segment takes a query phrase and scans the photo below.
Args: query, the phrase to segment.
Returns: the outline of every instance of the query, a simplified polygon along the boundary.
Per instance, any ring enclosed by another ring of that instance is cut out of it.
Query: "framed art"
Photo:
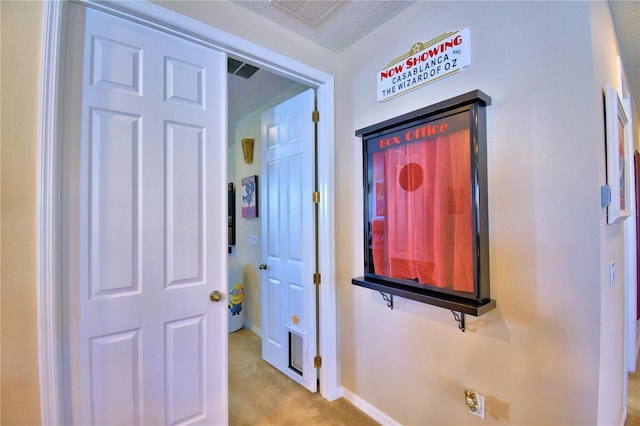
[[[233,183],[228,183],[228,245],[235,245],[236,243],[235,239],[236,235],[235,228],[236,224],[235,215],[235,191]]]
[[[626,130],[628,120],[618,94],[614,89],[607,85],[605,89],[606,156],[607,182],[610,192],[610,198],[607,211],[607,223],[612,224],[622,221],[629,216],[629,179],[631,171],[626,169],[630,161],[631,150],[627,143]]]
[[[241,179],[242,197],[241,204],[242,206],[241,210],[243,218],[258,218],[258,175],[252,175]]]
[[[364,276],[352,279],[352,284],[476,316],[493,309],[497,304],[490,297],[487,195],[486,108],[492,101],[485,93],[477,90],[357,131],[363,142],[363,175],[364,227],[363,232]]]

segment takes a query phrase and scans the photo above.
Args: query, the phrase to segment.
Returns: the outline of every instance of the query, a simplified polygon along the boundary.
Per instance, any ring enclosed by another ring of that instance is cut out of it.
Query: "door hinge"
[[[320,201],[320,192],[318,191],[314,191],[312,195],[312,199],[313,203],[318,204]]]
[[[322,361],[320,356],[318,355],[314,357],[314,368],[320,368],[322,365]]]
[[[315,123],[319,122],[319,111],[317,110],[313,111],[312,112],[312,121]]]
[[[316,286],[317,285],[321,284],[321,274],[316,272],[313,276],[313,282]]]

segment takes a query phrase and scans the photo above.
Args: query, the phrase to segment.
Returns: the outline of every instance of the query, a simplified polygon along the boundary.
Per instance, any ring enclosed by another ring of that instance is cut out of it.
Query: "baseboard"
[[[348,401],[375,421],[384,426],[400,425],[400,423],[381,411],[377,408],[344,387],[340,387],[340,392],[343,398]]]
[[[261,337],[261,329],[257,327],[252,324],[247,322],[243,322],[243,326],[256,334],[257,336]]]

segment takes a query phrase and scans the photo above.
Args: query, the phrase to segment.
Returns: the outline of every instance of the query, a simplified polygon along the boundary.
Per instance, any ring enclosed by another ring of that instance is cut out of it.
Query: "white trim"
[[[333,111],[334,99],[334,82],[332,78],[317,90],[317,109],[322,112],[318,124],[318,138],[323,149],[318,149],[318,190],[321,195],[318,211],[319,235],[318,247],[320,263],[319,270],[321,277],[319,308],[318,312],[320,325],[318,350],[321,356],[323,366],[320,370],[320,392],[323,397],[331,401],[339,398],[338,392],[339,384],[337,350],[337,342],[339,330],[337,326],[337,307],[335,257],[335,233],[330,231],[335,229],[335,207],[334,155],[335,143],[325,144],[325,141],[334,141],[334,125],[333,114],[329,117],[322,117],[328,111]]]
[[[37,205],[37,301],[38,323],[38,344],[41,424],[46,425],[63,424],[63,399],[61,365],[61,320],[61,315],[57,289],[59,285],[58,271],[56,254],[58,215],[57,185],[60,167],[58,152],[58,102],[61,97],[59,81],[60,77],[62,35],[65,7],[65,3],[56,1],[45,4],[42,56],[42,74],[40,100]]]
[[[391,425],[400,425],[400,423],[381,411],[371,404],[352,392],[342,386],[340,389],[341,396],[370,417],[379,424],[384,426]]]
[[[320,234],[328,237],[321,242],[319,257],[323,282],[320,288],[320,354],[323,360],[321,395],[330,401],[339,397],[338,380],[335,262],[335,214],[333,210],[335,196],[334,189],[334,80],[332,76],[259,46],[153,4],[140,1],[109,0],[102,2],[86,0],[82,4],[134,21],[142,23],[256,64],[262,68],[318,89],[318,108],[322,117],[318,128],[319,140],[323,148],[318,154],[319,173],[318,181],[324,202],[320,203],[319,224]],[[61,314],[55,297],[61,285],[56,272],[56,230],[57,218],[56,189],[59,164],[57,124],[61,113],[59,106],[62,94],[58,91],[59,72],[64,13],[62,2],[49,2],[45,10],[45,24],[42,82],[43,91],[41,111],[43,127],[40,140],[38,211],[38,275],[39,351],[41,386],[41,412],[43,424],[62,424],[64,405],[62,389],[60,353]]]
[[[618,91],[621,99],[622,107],[628,120],[628,124],[625,128],[625,149],[629,150],[630,154],[626,160],[625,167],[629,172],[627,176],[627,185],[629,189],[629,195],[628,199],[629,205],[628,210],[632,219],[625,221],[624,229],[625,265],[625,347],[624,353],[625,363],[625,372],[634,372],[637,364],[637,321],[636,316],[637,306],[637,232],[635,219],[637,214],[636,207],[636,199],[638,191],[634,177],[635,172],[633,155],[635,151],[633,114],[631,102],[631,95],[626,83],[625,71],[619,55],[617,61],[618,83]],[[624,403],[626,407],[628,381],[625,374]]]

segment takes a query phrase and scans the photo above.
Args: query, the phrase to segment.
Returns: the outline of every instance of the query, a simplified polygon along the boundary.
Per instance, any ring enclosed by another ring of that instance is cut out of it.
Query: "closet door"
[[[144,26],[76,4],[70,4],[69,24],[81,31],[70,31],[68,43],[83,61],[70,59],[68,72],[81,78],[70,79],[70,96],[64,152],[67,192],[62,208],[69,220],[64,246],[68,251],[66,308],[68,312],[68,383],[71,424],[216,424],[227,423],[227,306],[222,292],[226,285],[226,55]]]

